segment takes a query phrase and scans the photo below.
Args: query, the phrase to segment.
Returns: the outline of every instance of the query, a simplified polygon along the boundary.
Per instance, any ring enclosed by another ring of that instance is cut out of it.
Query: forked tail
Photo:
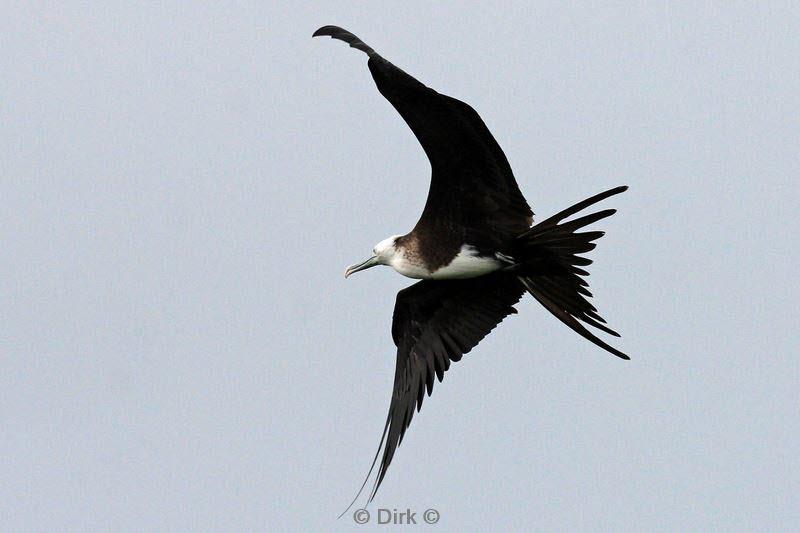
[[[601,231],[578,232],[581,228],[614,214],[617,210],[607,209],[566,222],[562,221],[586,208],[611,196],[624,192],[629,187],[620,186],[594,196],[576,204],[537,224],[517,238],[515,257],[518,262],[508,269],[515,271],[529,293],[557,318],[583,337],[613,354],[624,359],[630,359],[627,355],[604,342],[584,327],[582,322],[617,337],[618,333],[606,326],[606,322],[588,300],[592,295],[588,288],[588,282],[583,278],[590,274],[581,267],[589,266],[592,261],[579,255],[590,251],[596,247],[595,241],[605,234]]]

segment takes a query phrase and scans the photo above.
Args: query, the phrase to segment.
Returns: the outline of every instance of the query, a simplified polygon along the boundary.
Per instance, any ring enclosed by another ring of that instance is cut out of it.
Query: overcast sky
[[[592,255],[591,282],[599,310],[624,337],[615,344],[633,358],[622,362],[574,334],[530,299],[446,375],[414,421],[371,508],[439,510],[438,531],[499,530],[581,531],[796,530],[800,527],[798,305],[800,126],[800,9],[797,2],[573,5],[564,2],[468,7],[459,2],[336,2],[299,7],[261,2],[20,2],[0,8],[0,476],[0,522],[6,531],[363,530],[349,515],[335,521],[364,478],[385,421],[395,365],[390,326],[395,293],[412,282],[383,267],[343,280],[344,267],[367,257],[376,241],[411,230],[424,204],[431,169],[410,131],[373,85],[363,54],[311,32],[325,24],[341,24],[427,85],[472,104],[500,142],[538,219],[612,186],[628,184],[630,191],[602,205],[620,210],[598,226],[608,232]]]

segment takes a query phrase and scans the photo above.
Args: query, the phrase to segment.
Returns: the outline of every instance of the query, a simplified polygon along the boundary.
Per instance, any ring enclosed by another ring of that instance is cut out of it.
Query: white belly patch
[[[504,266],[502,262],[495,258],[478,256],[477,250],[470,245],[464,245],[456,257],[447,265],[438,269],[431,274],[431,279],[459,279],[477,277],[497,270]]]
[[[476,277],[490,273],[508,265],[509,261],[501,257],[495,258],[479,256],[477,250],[472,246],[464,245],[456,256],[449,264],[431,272],[421,263],[410,259],[403,253],[397,253],[387,263],[399,273],[407,277],[417,279],[463,279]]]

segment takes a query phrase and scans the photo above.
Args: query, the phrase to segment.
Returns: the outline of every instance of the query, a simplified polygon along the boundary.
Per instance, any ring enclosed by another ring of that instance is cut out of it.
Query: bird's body
[[[413,131],[427,155],[432,167],[431,184],[423,213],[414,228],[408,234],[391,236],[377,244],[370,259],[348,268],[344,276],[378,265],[388,265],[404,276],[423,280],[397,293],[391,335],[398,349],[393,392],[384,432],[373,466],[383,448],[378,474],[370,498],[374,496],[414,414],[420,409],[426,392],[432,393],[434,377],[441,381],[446,370],[472,348],[508,315],[516,313],[514,306],[527,291],[560,321],[598,346],[622,358],[629,358],[587,330],[581,322],[617,337],[586,298],[591,297],[583,268],[592,262],[578,255],[592,250],[602,231],[577,231],[614,213],[611,208],[570,220],[565,219],[604,199],[622,192],[628,187],[617,187],[584,200],[533,226],[533,212],[521,193],[505,155],[477,113],[469,105],[427,87],[380,56],[353,34],[337,26],[326,26],[313,33],[341,40],[369,55],[368,66],[380,93],[392,104]]]
[[[484,255],[473,245],[466,243],[446,255],[435,254],[425,253],[431,250],[439,251],[438,247],[428,248],[423,246],[413,233],[393,236],[377,244],[373,250],[373,257],[378,258],[378,264],[388,265],[400,274],[413,279],[465,279],[484,275],[510,265],[512,261],[507,257],[496,254]],[[358,270],[360,265],[355,265],[346,271],[346,277]]]

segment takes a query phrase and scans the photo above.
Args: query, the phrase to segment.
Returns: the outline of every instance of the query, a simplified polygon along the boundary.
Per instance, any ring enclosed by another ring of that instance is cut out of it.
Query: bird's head
[[[399,253],[396,242],[400,235],[393,235],[376,244],[373,250],[373,256],[362,262],[348,267],[345,273],[345,278],[354,273],[378,265],[389,265],[394,257]]]

